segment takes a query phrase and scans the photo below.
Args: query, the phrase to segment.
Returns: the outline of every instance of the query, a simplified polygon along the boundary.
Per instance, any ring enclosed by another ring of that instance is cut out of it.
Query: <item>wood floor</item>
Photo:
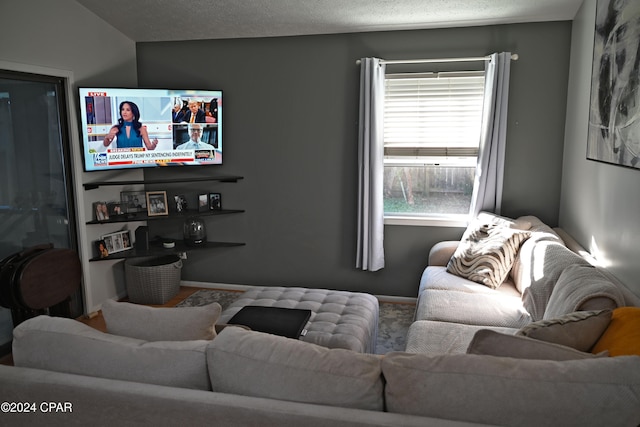
[[[106,332],[106,327],[104,319],[101,312],[99,311],[88,316],[84,315],[76,319],[77,320],[88,325],[89,326],[102,332]],[[150,305],[154,307],[172,307],[202,288],[181,286],[177,295],[162,305]],[[0,358],[0,364],[5,365],[13,365],[12,355],[10,354]],[[126,302],[126,299],[122,300]]]

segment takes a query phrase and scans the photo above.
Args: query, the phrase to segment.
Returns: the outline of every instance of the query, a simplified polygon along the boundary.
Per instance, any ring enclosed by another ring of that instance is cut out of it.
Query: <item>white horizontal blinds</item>
[[[390,74],[386,75],[384,125],[385,156],[451,156],[456,157],[477,156],[483,102],[484,80],[484,72],[458,72],[454,73],[432,73]]]

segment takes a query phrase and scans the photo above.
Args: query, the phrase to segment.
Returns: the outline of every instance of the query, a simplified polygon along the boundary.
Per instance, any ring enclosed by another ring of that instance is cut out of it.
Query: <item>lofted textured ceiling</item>
[[[136,42],[287,36],[455,27],[549,21],[573,20],[583,0],[75,0],[80,4]]]

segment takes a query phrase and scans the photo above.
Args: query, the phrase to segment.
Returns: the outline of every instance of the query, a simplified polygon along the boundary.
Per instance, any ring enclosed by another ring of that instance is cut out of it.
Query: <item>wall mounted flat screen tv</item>
[[[222,119],[222,91],[210,90],[183,90],[116,88],[79,88],[80,119],[83,148],[84,170],[91,171],[164,166],[205,165],[222,164],[223,144]]]

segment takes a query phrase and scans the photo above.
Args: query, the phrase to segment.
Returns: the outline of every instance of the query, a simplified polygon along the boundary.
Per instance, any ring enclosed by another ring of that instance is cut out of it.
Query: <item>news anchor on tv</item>
[[[140,122],[140,114],[138,106],[134,103],[130,101],[122,101],[119,107],[120,117],[117,124],[112,127],[104,139],[104,146],[107,147],[111,145],[115,138],[117,148],[136,148],[145,146],[149,150],[153,150],[157,147],[158,143],[157,139],[150,140],[147,130]]]

